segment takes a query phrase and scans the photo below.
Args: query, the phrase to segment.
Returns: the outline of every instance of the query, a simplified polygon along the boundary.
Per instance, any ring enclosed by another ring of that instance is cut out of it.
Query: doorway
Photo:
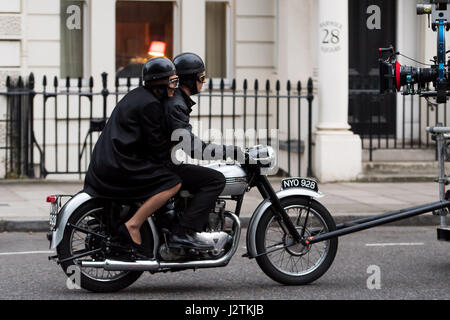
[[[379,70],[378,63],[380,47],[387,47],[392,44],[395,48],[396,18],[396,0],[349,0],[349,115],[348,120],[353,132],[363,137],[374,135],[388,138],[395,136],[396,128],[396,93],[379,95]]]

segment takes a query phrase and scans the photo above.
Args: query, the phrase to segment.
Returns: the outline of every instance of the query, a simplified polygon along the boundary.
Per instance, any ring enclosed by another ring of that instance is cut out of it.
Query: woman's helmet
[[[174,89],[178,87],[178,78],[173,80],[169,82],[168,78],[171,76],[176,74],[176,70],[175,66],[172,61],[166,58],[162,57],[155,57],[147,61],[144,66],[142,72],[142,78],[146,87],[152,90],[156,94],[159,99],[167,97],[167,89]]]
[[[192,95],[198,93],[196,82],[199,81],[204,82],[204,76],[201,80],[196,76],[200,72],[205,72],[205,66],[203,61],[197,54],[191,53],[183,53],[176,56],[173,60],[177,73],[180,79],[180,84],[185,86],[189,88]]]
[[[144,66],[142,71],[142,75],[143,81],[149,81],[161,79],[166,78],[172,75],[176,74],[176,69],[174,64],[169,59],[162,57],[155,57],[147,61]]]

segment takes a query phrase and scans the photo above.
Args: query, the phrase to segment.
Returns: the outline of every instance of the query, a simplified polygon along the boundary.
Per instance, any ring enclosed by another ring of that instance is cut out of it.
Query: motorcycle
[[[51,249],[56,249],[56,255],[48,259],[54,259],[69,277],[75,268],[79,268],[80,287],[93,292],[111,292],[123,289],[131,285],[146,271],[152,273],[181,271],[191,269],[223,267],[227,265],[237,250],[241,234],[241,225],[239,217],[245,193],[255,186],[264,199],[254,211],[249,222],[246,237],[247,252],[242,256],[255,260],[264,273],[277,282],[287,285],[303,285],[314,281],[326,272],[333,262],[337,251],[338,239],[334,238],[317,243],[310,243],[307,239],[336,230],[335,222],[328,210],[315,199],[323,197],[315,180],[295,177],[283,179],[280,191],[275,192],[266,175],[267,170],[274,166],[275,154],[271,147],[260,145],[246,149],[247,161],[242,164],[216,163],[207,166],[223,173],[226,179],[226,186],[216,201],[215,207],[209,214],[208,222],[198,235],[211,244],[214,249],[204,250],[172,246],[167,240],[171,229],[188,204],[192,195],[186,190],[182,190],[162,207],[149,217],[140,230],[142,242],[154,257],[146,259],[139,258],[132,248],[122,243],[117,233],[117,227],[132,216],[144,202],[122,199],[105,199],[92,197],[83,191],[75,195],[54,195],[46,198],[51,204],[49,240]],[[226,210],[228,202],[235,203],[234,211]],[[71,198],[62,205],[62,201],[66,196]]]

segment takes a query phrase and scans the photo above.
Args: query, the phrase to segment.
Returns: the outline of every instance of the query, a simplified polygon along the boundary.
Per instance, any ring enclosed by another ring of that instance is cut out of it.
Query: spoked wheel
[[[285,233],[271,210],[267,210],[262,216],[257,228],[256,237],[256,248],[258,254],[271,252],[256,258],[258,264],[265,273],[274,280],[283,284],[292,285],[301,285],[310,283],[317,279],[325,273],[331,265],[335,257],[337,250],[338,242],[337,238],[308,245],[303,245],[294,241],[290,235]],[[316,201],[312,200],[308,211],[308,199],[304,197],[290,197],[292,198],[282,199],[281,203],[286,212],[293,220],[299,234],[303,233],[304,237],[309,237],[335,230],[336,228],[334,220],[326,208]]]
[[[111,235],[108,233],[104,218],[105,214],[103,204],[94,202],[88,202],[76,210],[71,216],[65,229],[64,236],[57,248],[58,258],[65,273],[70,275],[74,272],[79,272],[79,276],[75,275],[74,280],[79,279],[80,283],[76,283],[84,289],[96,292],[112,292],[117,291],[129,286],[137,280],[143,272],[139,271],[110,271],[99,268],[81,268],[81,260],[90,260],[103,261],[106,259],[125,259],[129,258],[125,249],[110,243]],[[153,242],[148,224],[144,224],[141,230],[142,241],[152,246]]]

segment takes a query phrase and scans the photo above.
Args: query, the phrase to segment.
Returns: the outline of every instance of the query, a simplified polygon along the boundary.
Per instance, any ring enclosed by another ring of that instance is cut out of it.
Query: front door
[[[349,0],[349,123],[354,133],[364,136],[374,135],[386,137],[393,137],[395,133],[396,113],[396,98],[394,93],[381,96],[378,92],[379,88],[379,73],[378,68],[379,48],[395,44],[396,14],[396,0]]]

